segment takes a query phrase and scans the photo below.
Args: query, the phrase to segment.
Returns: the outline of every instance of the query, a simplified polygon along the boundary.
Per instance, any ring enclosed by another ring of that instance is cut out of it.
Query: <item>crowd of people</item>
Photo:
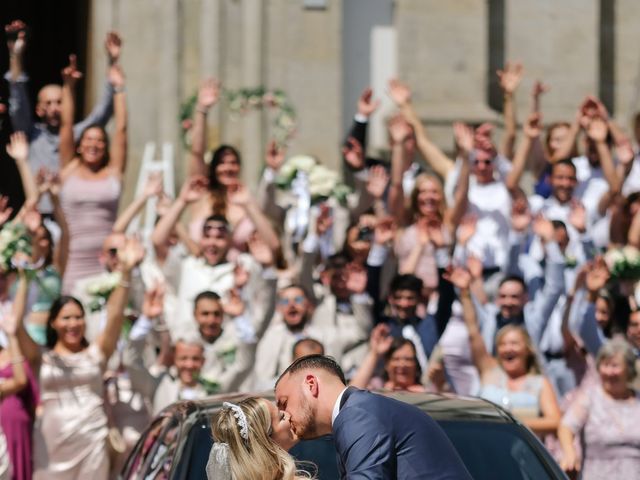
[[[62,84],[42,87],[33,106],[24,61],[28,38],[26,25],[16,20],[5,28],[11,64],[5,78],[8,97],[0,97],[0,138],[4,144],[0,177],[20,179],[25,198],[0,198],[0,308],[2,332],[0,356],[0,479],[107,479],[117,471],[153,415],[174,401],[227,392],[269,390],[294,359],[318,352],[335,358],[352,386],[366,389],[442,392],[482,397],[510,411],[544,441],[566,471],[590,479],[633,477],[640,469],[640,433],[631,419],[640,418],[640,289],[635,290],[640,270],[640,114],[628,135],[596,97],[587,96],[577,107],[574,119],[545,126],[542,118],[545,84],[535,82],[530,109],[519,130],[514,101],[525,70],[515,63],[497,72],[504,97],[504,134],[497,145],[489,122],[478,125],[453,124],[455,150],[450,156],[432,141],[411,102],[412,87],[393,79],[387,89],[398,110],[388,121],[389,158],[372,158],[366,152],[368,119],[378,109],[377,92],[364,89],[340,151],[354,188],[347,196],[314,193],[303,167],[297,169],[288,191],[278,181],[285,166],[305,163],[288,158],[285,144],[268,143],[259,186],[243,184],[241,153],[231,145],[220,145],[209,153],[207,115],[221,99],[221,85],[214,78],[203,81],[197,94],[186,180],[174,199],[164,194],[162,177],[150,175],[141,194],[126,206],[120,202],[127,165],[127,83],[120,61],[123,44],[117,32],[108,33],[105,87],[99,103],[83,121],[74,124],[76,87],[82,76],[72,55],[62,73]],[[151,235],[131,231],[132,222],[153,198],[158,215]],[[277,425],[282,415],[270,404],[250,406],[272,422],[272,431],[287,436]]]

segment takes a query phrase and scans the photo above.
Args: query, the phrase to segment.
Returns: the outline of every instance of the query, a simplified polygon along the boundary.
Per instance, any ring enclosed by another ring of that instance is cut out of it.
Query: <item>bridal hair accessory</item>
[[[206,472],[208,480],[228,480],[232,479],[229,461],[229,447],[227,443],[214,443],[212,447],[206,467]]]
[[[249,438],[248,427],[248,422],[245,414],[240,406],[227,402],[223,402],[223,408],[228,408],[232,411],[234,416],[236,419],[238,427],[239,427],[240,435],[247,442]]]

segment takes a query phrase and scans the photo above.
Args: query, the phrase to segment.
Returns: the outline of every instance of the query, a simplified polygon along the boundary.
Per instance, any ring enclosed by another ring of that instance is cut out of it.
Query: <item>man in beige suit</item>
[[[271,324],[258,344],[253,375],[253,388],[257,390],[273,388],[275,381],[292,361],[293,346],[302,338],[311,338],[321,343],[325,348],[326,354],[335,358],[338,362],[356,346],[366,341],[371,323],[370,302],[353,303],[353,312],[349,314],[350,322],[346,318],[338,325],[333,325],[329,322],[316,325],[311,321],[313,310],[309,296],[301,286],[291,285],[279,291],[277,309],[282,319]]]

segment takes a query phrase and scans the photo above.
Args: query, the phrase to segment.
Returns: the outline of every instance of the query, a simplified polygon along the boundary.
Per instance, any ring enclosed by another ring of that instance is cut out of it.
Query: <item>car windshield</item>
[[[438,421],[452,441],[474,479],[479,480],[499,479],[520,480],[532,480],[561,478],[558,472],[551,469],[541,450],[537,448],[523,428],[515,424],[491,422],[465,421]],[[202,418],[191,428],[183,456],[173,478],[178,479],[204,479],[206,465],[213,442],[208,418]],[[299,468],[310,471],[319,480],[333,480],[339,477],[336,462],[336,456],[331,437],[322,437],[315,440],[301,442],[291,452],[298,462]]]

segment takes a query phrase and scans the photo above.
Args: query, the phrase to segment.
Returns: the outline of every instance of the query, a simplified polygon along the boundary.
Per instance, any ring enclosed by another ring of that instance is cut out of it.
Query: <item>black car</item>
[[[502,408],[482,399],[417,393],[384,393],[394,398],[416,406],[433,417],[448,435],[475,480],[520,480],[565,479],[565,475],[544,447],[534,435]],[[225,401],[235,402],[247,396],[246,395],[220,395],[196,402],[187,401],[179,402],[167,408],[155,418],[140,439],[126,463],[121,475],[123,479],[144,479],[199,480],[206,479],[205,469],[212,443],[210,425],[212,417]],[[332,440],[330,436],[302,442],[290,452],[304,466],[309,465],[320,480],[334,480],[338,477],[335,452]],[[269,398],[272,394],[262,395]]]

